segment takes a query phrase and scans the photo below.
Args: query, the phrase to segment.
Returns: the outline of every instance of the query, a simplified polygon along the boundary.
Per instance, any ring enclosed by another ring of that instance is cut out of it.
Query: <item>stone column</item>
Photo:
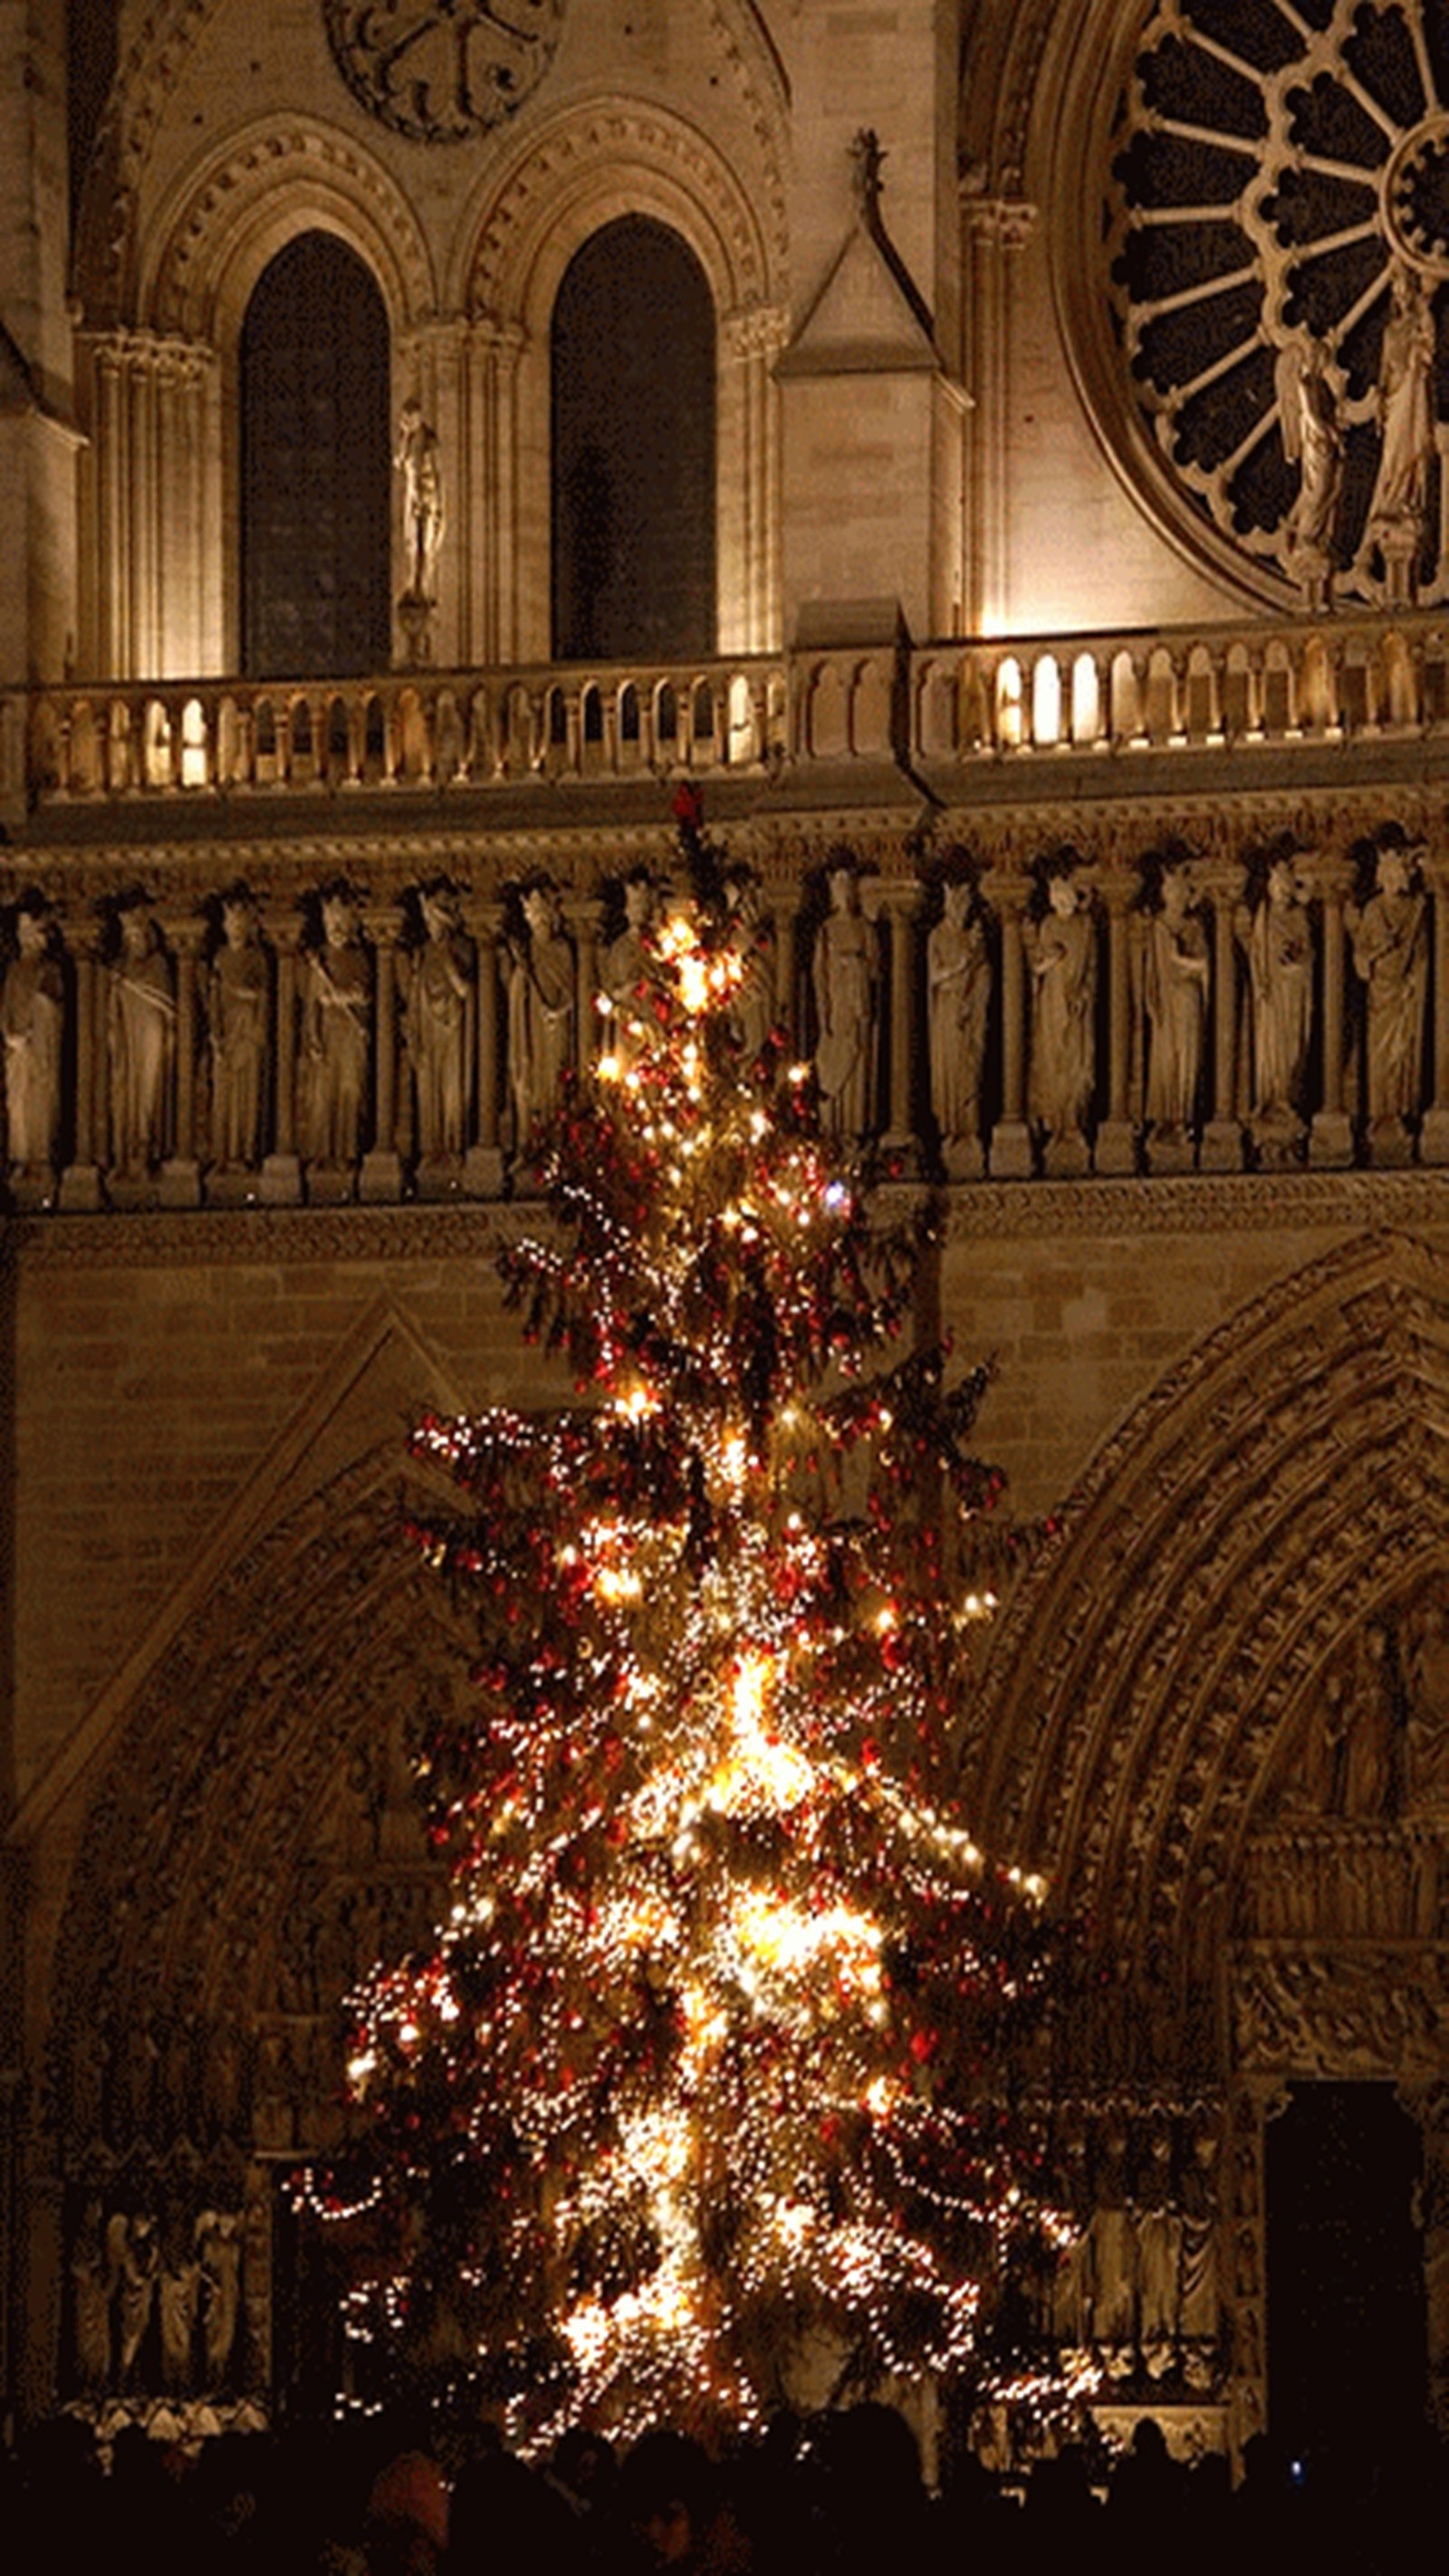
[[[495,902],[475,902],[464,906],[464,920],[475,946],[476,1136],[464,1156],[464,1188],[471,1197],[493,1197],[502,1192],[505,1162],[501,1144],[501,1027],[498,942],[503,920],[502,906]]]
[[[1449,865],[1432,855],[1425,861],[1424,876],[1430,890],[1432,906],[1433,974],[1432,1096],[1422,1124],[1419,1149],[1421,1162],[1433,1165],[1449,1165]]]
[[[185,917],[164,922],[167,940],[176,961],[176,1033],[174,1147],[160,1174],[159,1195],[162,1206],[191,1207],[202,1202],[196,1131],[197,966],[203,926],[193,918]]]
[[[599,983],[597,961],[598,938],[603,916],[603,903],[596,897],[575,898],[564,904],[564,918],[574,942],[576,959],[576,1023],[579,1073],[586,1072],[597,1057],[600,1017],[596,1005]]]
[[[1001,1112],[990,1139],[990,1169],[993,1179],[1030,1178],[1033,1169],[1030,1131],[1026,1117],[1026,1086],[1025,967],[1022,925],[1028,890],[1024,881],[1016,876],[992,875],[983,888],[1001,923],[1001,1027],[1002,1061]]]
[[[274,1070],[275,1130],[273,1151],[265,1157],[261,1179],[261,1197],[265,1204],[294,1204],[301,1200],[301,1180],[297,1141],[296,1097],[298,961],[301,925],[294,912],[280,912],[266,924],[276,956],[277,1000],[274,1033]]]
[[[1344,937],[1344,903],[1351,879],[1343,864],[1324,864],[1319,869],[1323,923],[1322,948],[1322,1097],[1311,1123],[1308,1158],[1312,1164],[1329,1168],[1346,1168],[1353,1160],[1353,1129],[1344,1104],[1345,1043],[1344,1022],[1345,978]]]
[[[99,923],[89,921],[69,930],[68,944],[74,960],[76,1041],[73,1155],[61,1178],[58,1204],[62,1211],[95,1210],[102,1204],[99,1166],[103,1156],[105,1116],[100,1071],[104,1061],[103,978],[100,969],[101,936]]]
[[[962,209],[969,263],[967,382],[976,406],[966,419],[966,560],[969,591],[963,606],[963,632],[997,631],[1008,610],[1007,501],[1015,257],[1030,240],[1037,209],[1026,201],[986,196],[970,180],[962,185]]]
[[[889,1091],[880,1143],[898,1162],[903,1175],[914,1175],[921,1166],[921,1148],[912,1113],[918,1038],[918,964],[915,927],[923,902],[923,888],[913,879],[868,880],[863,892],[866,917],[884,926],[888,954],[889,1030],[888,1063]]]
[[[388,903],[368,909],[363,923],[373,947],[375,1011],[374,1024],[374,1129],[372,1146],[362,1159],[358,1195],[368,1202],[396,1202],[401,1198],[402,1166],[397,1147],[397,1030],[396,1026],[398,917],[395,904]]]
[[[1123,872],[1114,870],[1106,875],[1101,888],[1108,919],[1109,1012],[1108,1110],[1096,1137],[1095,1168],[1099,1174],[1128,1175],[1136,1169],[1136,1144],[1130,1097],[1131,1025],[1131,920],[1129,910],[1136,883]]]
[[[1232,914],[1241,892],[1241,872],[1235,869],[1217,874],[1210,888],[1213,926],[1213,1113],[1203,1132],[1200,1161],[1203,1171],[1241,1170],[1243,1166],[1243,1132],[1236,1113],[1237,1043],[1237,967]]]

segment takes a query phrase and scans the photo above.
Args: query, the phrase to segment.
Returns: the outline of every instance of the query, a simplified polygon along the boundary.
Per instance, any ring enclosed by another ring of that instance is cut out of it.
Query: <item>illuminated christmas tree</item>
[[[941,1349],[901,1348],[921,1245],[920,1222],[890,1227],[818,1132],[811,1074],[770,1043],[747,1061],[739,987],[754,962],[737,918],[691,904],[652,934],[642,978],[541,1151],[553,1222],[504,1256],[529,1337],[570,1362],[579,1402],[551,1415],[500,1410],[419,1428],[415,1455],[448,1473],[460,1499],[414,1530],[427,1558],[477,1617],[474,1717],[426,1745],[422,1779],[452,1891],[432,1956],[377,1970],[359,2001],[349,2076],[405,2260],[380,2305],[397,2349],[492,2394],[525,2447],[579,2420],[625,2435],[660,2419],[703,2431],[752,2424],[790,2393],[807,2350],[847,2394],[895,2373],[1007,2374],[1019,2286],[1064,2232],[1040,2198],[1025,2094],[1046,1981],[1039,1887],[985,1861],[948,1799],[952,1747],[976,1624],[992,1605],[984,1567],[1000,1477],[968,1450],[984,1373],[953,1380]]]

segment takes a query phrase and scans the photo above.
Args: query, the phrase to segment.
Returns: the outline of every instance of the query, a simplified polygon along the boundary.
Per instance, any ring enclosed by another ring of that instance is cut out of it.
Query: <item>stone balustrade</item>
[[[349,681],[186,680],[41,687],[0,695],[0,801],[14,811],[63,799],[370,788],[491,787],[527,779],[608,781],[661,770],[689,775],[903,758],[950,793],[950,772],[1010,754],[1026,767],[1046,756],[1320,744],[1342,739],[1427,733],[1449,727],[1449,622],[1436,612],[1406,612],[1391,624],[1379,617],[1264,620],[1180,629],[808,651],[673,666],[548,664],[478,672],[401,672]]]
[[[794,1057],[818,1054],[826,1121],[845,1145],[880,1143],[901,1174],[970,1182],[1449,1163],[1449,866],[1390,821],[1345,850],[1270,847],[1237,859],[1159,851],[1134,864],[1058,852],[981,867],[959,852],[870,872],[832,852],[822,871],[773,867],[748,888],[734,931],[753,963],[757,1031],[773,1017]],[[59,865],[35,889],[12,867],[12,908],[0,918],[0,1013],[9,1204],[20,1209],[93,1209],[495,1196],[530,1187],[529,1126],[550,1083],[597,1047],[601,1004],[631,921],[622,877],[581,871],[561,885],[508,876],[482,858],[469,887],[428,876],[359,890],[302,862],[281,891],[141,885],[81,898]]]
[[[344,681],[168,681],[36,689],[0,700],[0,795],[28,802],[285,791],[476,787],[529,779],[603,780],[667,770],[691,774],[764,768],[785,738],[784,667],[778,659],[756,656],[680,666],[538,666],[480,673],[402,673]]]

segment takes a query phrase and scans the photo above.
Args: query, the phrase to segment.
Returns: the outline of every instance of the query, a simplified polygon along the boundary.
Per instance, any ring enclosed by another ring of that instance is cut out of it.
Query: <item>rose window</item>
[[[1159,0],[1146,21],[1113,133],[1107,223],[1113,313],[1135,400],[1164,474],[1218,538],[1253,560],[1258,589],[1276,580],[1374,602],[1449,595],[1444,529],[1449,411],[1449,0]]]

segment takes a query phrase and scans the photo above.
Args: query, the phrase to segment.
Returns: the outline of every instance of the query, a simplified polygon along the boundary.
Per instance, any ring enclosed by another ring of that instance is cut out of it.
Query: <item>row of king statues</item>
[[[761,880],[743,865],[725,879],[726,932],[742,963],[733,1012],[743,1059],[757,1058],[774,1030],[813,1059],[824,1125],[848,1147],[876,1139],[952,1179],[1109,1171],[1285,1166],[1304,1158],[1406,1163],[1420,1150],[1430,1062],[1431,937],[1443,899],[1425,883],[1425,852],[1393,823],[1330,867],[1282,842],[1228,878],[1172,846],[1126,875],[1059,848],[1026,877],[1002,882],[957,850],[921,881],[868,876],[848,849],[831,852],[798,913],[768,904]],[[647,998],[655,928],[678,892],[643,866],[584,903],[538,874],[483,907],[438,877],[380,913],[338,878],[281,916],[240,882],[181,922],[134,888],[68,938],[56,910],[37,892],[16,905],[0,988],[6,1163],[16,1205],[346,1195],[371,1170],[377,1196],[502,1188],[585,1055],[626,1044],[630,1015]]]

